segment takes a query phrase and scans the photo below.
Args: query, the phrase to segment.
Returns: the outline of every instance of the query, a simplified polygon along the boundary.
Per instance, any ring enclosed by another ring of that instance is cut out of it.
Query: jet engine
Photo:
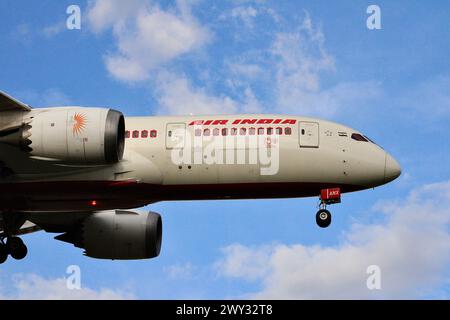
[[[36,109],[32,110],[27,124],[22,128],[20,145],[34,157],[55,159],[70,164],[104,164],[117,162],[122,159],[125,141],[125,123],[123,114],[112,109],[68,107],[62,108]]]
[[[55,237],[55,239],[74,244],[74,246],[85,249],[85,255],[95,258],[104,259],[122,260],[154,258],[158,256],[160,252],[162,239],[162,220],[160,215],[154,212],[144,213],[138,213],[130,211],[114,210],[116,211],[108,211],[96,212],[84,219],[78,227],[70,231]]]

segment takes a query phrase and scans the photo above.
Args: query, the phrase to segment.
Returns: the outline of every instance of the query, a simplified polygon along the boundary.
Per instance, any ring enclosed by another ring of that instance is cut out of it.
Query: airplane
[[[331,224],[331,214],[326,206],[341,202],[341,194],[374,188],[395,180],[401,173],[401,166],[391,155],[359,131],[330,121],[299,116],[262,114],[124,117],[122,113],[114,109],[71,106],[43,108],[34,108],[0,91],[0,263],[4,263],[9,256],[18,260],[25,258],[28,250],[20,236],[41,230],[56,234],[55,239],[66,242],[84,250],[84,255],[93,258],[119,260],[155,258],[160,254],[162,239],[162,218],[157,212],[139,212],[134,210],[159,201],[191,200],[319,197],[319,203],[316,220],[318,227],[325,228]]]

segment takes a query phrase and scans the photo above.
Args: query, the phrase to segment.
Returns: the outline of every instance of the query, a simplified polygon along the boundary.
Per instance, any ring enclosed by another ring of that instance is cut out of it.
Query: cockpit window
[[[368,141],[368,139],[367,139],[363,136],[362,135],[357,133],[353,133],[351,136],[351,138],[357,141],[369,142]]]

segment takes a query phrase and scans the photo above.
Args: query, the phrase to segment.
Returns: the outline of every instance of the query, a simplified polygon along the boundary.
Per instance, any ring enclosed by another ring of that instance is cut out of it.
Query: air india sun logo
[[[86,116],[83,114],[79,113],[75,113],[74,117],[73,118],[74,122],[73,127],[73,133],[74,137],[75,135],[77,136],[85,129],[86,125]]]

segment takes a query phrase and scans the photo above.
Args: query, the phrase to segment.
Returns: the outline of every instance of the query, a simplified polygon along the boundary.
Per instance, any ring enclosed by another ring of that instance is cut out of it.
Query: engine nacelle
[[[115,163],[121,160],[123,155],[125,142],[125,123],[123,114],[112,109],[96,108],[67,107],[63,108],[35,109],[30,122],[24,127],[21,146],[28,145],[27,149],[31,155],[36,157],[56,159],[66,163],[97,164]]]
[[[117,210],[115,211],[107,211],[97,212],[84,219],[80,226],[76,229],[56,237],[55,238],[59,240],[71,243],[78,247],[85,249],[85,255],[95,258],[124,260],[153,258],[158,256],[160,252],[162,240],[162,220],[160,215],[154,212],[144,213],[138,213],[130,211]]]

